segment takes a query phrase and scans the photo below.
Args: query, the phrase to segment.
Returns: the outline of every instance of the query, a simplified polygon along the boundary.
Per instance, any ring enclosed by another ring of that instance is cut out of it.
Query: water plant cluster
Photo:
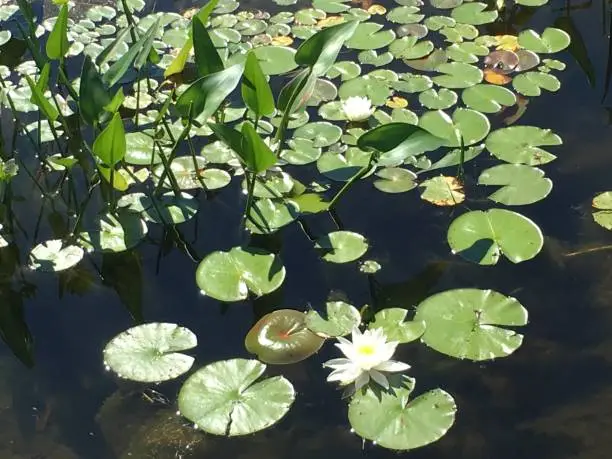
[[[0,66],[0,101],[13,120],[14,137],[20,148],[4,149],[0,177],[5,195],[17,175],[34,182],[45,199],[62,201],[72,226],[58,237],[31,247],[31,269],[56,272],[73,268],[86,256],[121,252],[137,246],[154,224],[174,229],[196,216],[202,202],[236,181],[243,189],[242,245],[222,247],[198,260],[186,245],[185,253],[197,262],[194,281],[203,294],[223,302],[241,301],[275,292],[289,275],[279,254],[252,243],[253,237],[272,234],[296,224],[325,262],[356,263],[364,274],[374,275],[382,266],[364,258],[370,245],[366,236],[342,227],[325,234],[312,234],[309,219],[335,219],[336,205],[362,180],[381,193],[417,193],[433,206],[458,206],[457,215],[449,225],[447,239],[452,253],[479,265],[529,261],[541,251],[544,236],[535,222],[511,208],[539,202],[551,192],[552,182],[540,167],[556,159],[545,147],[561,144],[561,138],[549,129],[519,124],[531,98],[561,88],[557,75],[566,65],[552,56],[570,45],[569,34],[551,26],[540,33],[527,28],[514,35],[495,33],[495,25],[517,10],[533,11],[547,0],[523,0],[492,5],[460,0],[397,0],[393,8],[371,3],[360,8],[345,0],[315,0],[306,8],[277,12],[241,11],[238,0],[214,0],[187,13],[146,12],[144,0],[120,0],[116,7],[94,6],[80,19],[70,18],[70,4],[60,0],[58,16],[38,22],[28,1],[1,10],[0,45],[24,44],[30,58],[10,66]],[[179,413],[205,432],[229,436],[250,434],[275,424],[288,412],[297,395],[285,376],[263,377],[267,365],[291,364],[315,355],[324,344],[335,339],[344,356],[324,363],[332,370],[327,380],[341,384],[348,401],[348,419],[356,435],[390,449],[409,450],[437,441],[453,425],[457,408],[451,395],[438,388],[411,399],[416,380],[408,376],[409,364],[391,359],[398,346],[424,344],[451,357],[480,361],[507,356],[520,347],[523,337],[515,328],[527,324],[528,312],[518,300],[497,291],[466,288],[438,292],[410,310],[399,308],[372,310],[336,300],[307,311],[281,308],[261,317],[245,337],[245,348],[257,358],[224,360],[208,364],[188,376],[178,395]],[[149,383],[174,379],[190,371],[195,359],[185,352],[197,346],[197,337],[187,328],[171,323],[146,323],[117,334],[104,349],[104,364],[122,378]],[[474,176],[465,172],[465,163],[485,158],[487,167]],[[306,184],[291,175],[298,169],[307,171],[312,180]],[[482,210],[469,209],[484,196],[489,204]],[[276,0],[283,7],[297,2]],[[2,245],[12,244],[7,232]]]

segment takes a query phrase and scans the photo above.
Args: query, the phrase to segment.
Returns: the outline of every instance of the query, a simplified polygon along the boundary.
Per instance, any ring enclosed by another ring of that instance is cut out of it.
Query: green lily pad
[[[181,415],[193,422],[197,428],[212,434],[231,436],[248,435],[272,426],[281,420],[289,410],[295,399],[295,390],[289,381],[280,375],[256,382],[264,372],[267,366],[256,360],[232,359],[212,363],[199,370],[189,377],[180,389],[178,403]]]
[[[455,19],[447,16],[440,16],[436,15],[434,16],[429,16],[424,20],[424,24],[429,30],[433,31],[437,31],[445,27],[455,27],[456,23]]]
[[[597,195],[593,198],[592,205],[595,209],[600,209],[592,214],[595,222],[601,226],[609,230],[612,230],[612,192],[607,191]]]
[[[388,168],[379,169],[375,174],[379,179],[374,181],[374,186],[379,190],[388,193],[400,193],[409,191],[413,189],[417,186],[417,175],[406,169],[395,167]]]
[[[448,89],[442,88],[438,91],[431,89],[427,90],[419,94],[419,101],[424,107],[435,110],[440,109],[446,109],[452,107],[457,102],[458,96],[454,91]]]
[[[411,59],[419,59],[429,55],[434,50],[434,46],[432,42],[428,40],[420,40],[414,36],[404,36],[393,41],[389,47],[389,52],[397,58],[413,60]]]
[[[307,139],[296,138],[287,142],[290,149],[283,150],[280,154],[281,158],[290,164],[301,165],[309,164],[319,159],[322,153],[321,148],[314,146],[314,141],[311,139]]]
[[[334,263],[345,263],[355,261],[365,254],[368,249],[368,244],[366,239],[361,234],[349,231],[334,231],[318,239],[315,244],[315,248],[321,252],[324,260]]]
[[[383,29],[383,25],[371,22],[366,22],[364,23],[360,23],[352,37],[345,43],[348,48],[363,50],[378,49],[388,45],[396,38],[395,33],[389,29]]]
[[[452,9],[462,4],[464,0],[430,0],[431,5],[435,8],[442,9]]]
[[[283,283],[285,276],[285,269],[279,257],[271,253],[253,249],[243,249],[239,247],[234,247],[229,252],[217,251],[206,256],[200,263],[196,272],[196,281],[199,287],[204,294],[218,300],[227,302],[245,300],[250,292],[257,296],[261,296],[273,292]]]
[[[318,106],[325,102],[333,100],[337,97],[338,91],[335,84],[331,81],[320,78],[319,77],[316,81],[313,92],[307,103],[308,106]]]
[[[338,92],[340,98],[344,100],[350,97],[355,96],[367,97],[371,101],[373,105],[384,105],[387,99],[391,96],[392,92],[389,83],[367,76],[361,76],[345,82],[339,87]]]
[[[325,11],[318,9],[312,8],[307,9],[303,9],[296,12],[294,16],[295,20],[295,23],[305,26],[312,26],[316,25],[319,20],[323,19],[327,16]]]
[[[443,139],[447,139],[445,145],[451,147],[461,147],[461,137],[465,146],[473,145],[481,141],[486,137],[490,130],[490,123],[488,118],[481,113],[470,109],[458,108],[453,113],[452,118],[444,112],[440,110],[426,112],[422,116],[419,122],[420,126],[436,136]]]
[[[296,52],[293,48],[277,46],[262,46],[254,49],[253,51],[257,57],[262,70],[267,75],[277,75],[286,73],[297,68],[294,58]]]
[[[479,62],[479,57],[486,56],[489,54],[489,49],[485,46],[477,44],[473,42],[466,42],[462,43],[455,43],[449,46],[446,50],[448,57],[454,61],[471,64]]]
[[[386,17],[388,21],[393,23],[404,24],[411,24],[420,22],[426,15],[420,13],[420,9],[416,6],[401,6],[395,8],[388,12]]]
[[[1,30],[0,33],[0,46],[2,46],[10,41],[12,35],[10,31],[8,30]]]
[[[466,148],[462,151],[461,149],[454,149],[449,152],[440,159],[429,166],[426,170],[434,170],[449,167],[456,166],[462,163],[465,163],[477,157],[484,149],[484,145],[479,145]]]
[[[325,12],[334,14],[346,11],[346,10],[350,9],[350,6],[346,4],[350,0],[312,0],[312,6]]]
[[[158,164],[162,162],[161,158],[159,156],[159,148],[155,147],[153,138],[143,132],[126,133],[126,154],[124,158],[125,162],[132,165],[143,165]],[[166,154],[166,149],[164,149],[164,154]]]
[[[344,154],[336,152],[325,152],[317,161],[317,167],[320,173],[332,180],[337,181],[346,181],[351,178],[365,166],[369,163],[370,159],[371,153],[363,151],[355,147],[350,147]]]
[[[300,127],[294,131],[294,138],[299,138],[308,139],[313,141],[313,146],[316,148],[326,147],[332,145],[338,141],[342,134],[342,129],[335,125],[325,121],[321,122],[312,122]]]
[[[508,356],[521,346],[523,335],[504,327],[511,326],[522,326],[527,324],[528,316],[527,310],[514,298],[495,291],[467,288],[444,291],[429,297],[417,307],[415,318],[426,322],[426,329],[421,339],[426,344],[439,352],[458,358],[479,361]]]
[[[553,146],[562,144],[561,138],[549,129],[544,129],[533,126],[513,126],[496,130],[489,135],[485,143],[487,149],[491,154],[504,161],[516,164],[524,164],[535,166],[548,163],[557,157],[538,147],[543,146]]]
[[[335,63],[329,70],[326,75],[329,78],[334,78],[341,77],[341,81],[346,81],[354,78],[360,75],[361,71],[361,67],[357,63],[350,61],[341,61]],[[360,58],[360,62],[362,62]]]
[[[552,181],[548,178],[544,177],[544,171],[535,167],[519,164],[503,164],[484,170],[478,180],[478,185],[497,185],[503,187],[490,195],[489,199],[502,204],[509,205],[526,205],[534,203],[543,199],[549,194],[553,186]]]
[[[363,50],[358,55],[358,59],[361,64],[372,65],[378,67],[382,67],[387,65],[393,61],[394,57],[390,52],[383,52],[379,54],[374,50]]]
[[[329,209],[329,201],[324,198],[323,196],[318,193],[304,193],[292,199],[298,206],[301,214],[314,214],[326,211]]]
[[[457,23],[454,27],[444,27],[438,32],[445,37],[446,37],[446,41],[453,43],[461,43],[465,40],[472,40],[479,36],[478,29],[474,25],[461,23]]]
[[[307,327],[306,313],[291,309],[280,309],[265,315],[251,328],[245,339],[245,346],[248,352],[257,355],[258,359],[268,364],[292,364],[304,360],[317,352],[321,347],[325,339],[317,335]]]
[[[542,6],[548,3],[548,0],[514,0],[517,4],[525,6],[534,7]]]
[[[354,329],[361,323],[361,317],[360,313],[354,306],[342,301],[331,301],[326,303],[326,312],[323,318],[317,310],[311,310],[306,313],[306,324],[309,329],[316,334],[324,338],[330,338],[348,335]]]
[[[404,60],[405,64],[410,67],[417,70],[430,72],[435,70],[442,64],[447,62],[448,58],[447,54],[444,50],[440,49],[435,49],[430,55],[426,57],[421,59],[409,60]]]
[[[522,95],[530,97],[535,97],[541,95],[541,88],[551,92],[555,92],[559,90],[561,86],[561,84],[557,77],[549,73],[531,71],[517,75],[512,82],[514,89]]]
[[[438,176],[426,180],[419,185],[423,190],[421,198],[435,205],[442,206],[453,206],[459,204],[465,200],[465,195],[462,184],[454,177],[442,176]]]
[[[221,141],[215,141],[204,146],[199,154],[209,163],[224,164],[230,161],[236,157],[234,151],[223,142]]]
[[[402,376],[401,385],[388,391],[380,392],[369,387],[356,393],[351,400],[348,411],[348,417],[352,428],[356,434],[385,448],[402,451],[410,450],[421,447],[436,441],[446,434],[454,422],[457,409],[454,401],[451,395],[440,389],[429,391],[408,402],[415,385],[413,378]]]
[[[459,62],[441,63],[436,69],[437,71],[445,74],[434,76],[433,79],[434,83],[446,88],[455,89],[467,88],[475,85],[481,82],[483,78],[483,72],[478,68],[469,64]]]
[[[68,269],[80,262],[84,255],[83,249],[76,245],[64,245],[63,241],[59,239],[53,239],[41,243],[34,247],[30,253],[29,260],[31,269],[38,271],[49,272],[56,272]]]
[[[246,36],[250,36],[257,35],[262,33],[266,30],[267,26],[266,22],[260,19],[249,19],[244,21],[238,22],[235,26],[235,30],[239,31],[242,35]]]
[[[500,86],[489,84],[478,84],[464,90],[462,94],[462,101],[470,108],[485,113],[497,113],[505,107],[513,106],[516,102],[516,97],[514,93],[506,88]]]
[[[212,168],[208,169],[206,159],[200,156],[193,158],[189,156],[182,156],[174,159],[170,167],[176,180],[178,187],[182,190],[187,190],[199,188],[214,189],[222,188],[231,182],[231,176],[226,171]],[[164,165],[159,165],[154,170],[154,174],[155,182],[158,182],[164,170]],[[167,175],[164,184],[164,188],[172,188],[171,181]]]
[[[433,87],[433,81],[428,76],[424,75],[407,74],[403,74],[400,81],[393,83],[393,88],[400,91],[408,93],[418,93],[429,89]]]
[[[292,177],[288,173],[280,171],[269,171],[264,175],[257,176],[256,182],[253,191],[253,196],[260,198],[281,198],[289,194],[294,187],[295,183]],[[243,192],[247,195],[247,183],[245,179],[243,182]]]
[[[451,15],[453,19],[462,24],[479,25],[487,24],[495,21],[498,16],[497,10],[487,10],[488,6],[487,4],[478,2],[470,2],[458,6],[452,10]]]
[[[369,324],[368,328],[372,330],[378,328],[382,329],[388,341],[395,341],[399,343],[406,343],[414,341],[421,337],[425,330],[425,323],[422,321],[407,321],[406,318],[408,311],[402,308],[388,308],[377,312],[374,318],[374,321]]]
[[[359,268],[360,272],[367,274],[374,274],[382,269],[382,266],[377,261],[373,260],[366,260],[361,263],[360,264]]]
[[[518,43],[521,47],[539,54],[548,53],[556,53],[561,51],[569,46],[571,41],[570,35],[563,30],[555,28],[549,27],[544,30],[541,36],[536,32],[530,29],[522,31],[518,36]]]
[[[190,219],[196,214],[198,207],[198,201],[188,194],[184,193],[177,197],[173,192],[169,192],[157,198],[152,198],[148,196],[143,197],[140,204],[143,208],[142,214],[145,220],[156,223],[169,224],[177,224],[182,223]]]
[[[136,246],[146,235],[148,231],[147,225],[142,219],[139,214],[132,212],[121,212],[116,216],[109,214],[100,217],[98,230],[83,232],[79,235],[80,243],[83,247],[89,251],[114,252],[122,252]]]
[[[336,121],[347,120],[346,115],[344,111],[342,101],[334,101],[323,104],[319,109],[318,113],[320,117],[326,120]]]
[[[297,205],[289,200],[284,201],[280,200],[274,200],[267,198],[255,200],[250,211],[247,221],[247,228],[252,232],[258,234],[270,234],[277,231],[295,220],[299,214],[299,209]]]
[[[503,255],[515,264],[534,258],[541,251],[543,244],[543,236],[539,227],[532,221],[523,215],[503,209],[491,209],[487,211],[470,211],[456,218],[449,227],[447,238],[452,251],[467,260],[483,265],[495,265]]]
[[[129,329],[114,337],[105,347],[103,353],[105,365],[120,377],[134,381],[151,383],[171,380],[189,371],[195,361],[193,357],[179,352],[191,349],[197,346],[197,339],[194,333],[186,328],[170,323],[147,323]]]

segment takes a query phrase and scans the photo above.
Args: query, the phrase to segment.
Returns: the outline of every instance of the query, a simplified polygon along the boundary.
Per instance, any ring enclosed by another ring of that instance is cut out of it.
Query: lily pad
[[[435,110],[440,109],[446,109],[452,107],[456,103],[458,98],[457,94],[453,91],[442,87],[439,91],[432,89],[427,90],[419,94],[419,101],[424,107]]]
[[[454,177],[443,176],[439,176],[427,180],[421,183],[419,186],[424,189],[421,195],[421,198],[433,204],[440,206],[451,206],[459,204],[465,200],[465,195],[462,184]]]
[[[371,101],[373,105],[384,105],[388,97],[390,97],[392,92],[387,82],[367,76],[362,76],[350,80],[343,83],[338,90],[339,97],[344,100],[350,97],[355,96],[367,97]]]
[[[426,344],[439,352],[458,358],[479,361],[508,356],[521,346],[523,335],[505,327],[527,325],[528,311],[514,298],[495,291],[468,288],[444,291],[429,297],[418,306],[415,318],[426,322],[426,329],[421,339]]]
[[[453,19],[462,24],[479,25],[487,24],[495,21],[498,16],[497,10],[487,10],[488,6],[487,4],[478,2],[471,2],[460,5],[453,9],[451,15]]]
[[[360,313],[354,306],[342,301],[331,301],[326,303],[326,312],[323,317],[317,310],[311,310],[306,313],[306,324],[309,329],[316,334],[324,338],[330,338],[347,335],[362,322]]]
[[[197,428],[212,434],[231,436],[247,435],[269,427],[280,421],[289,410],[295,399],[295,390],[289,381],[281,376],[277,376],[257,381],[265,371],[266,365],[256,360],[232,359],[212,363],[197,371],[186,380],[179,393],[178,402],[181,415],[193,422]]]
[[[549,73],[531,71],[518,75],[514,78],[512,83],[515,90],[524,96],[533,97],[541,95],[541,88],[551,92],[555,92],[559,90],[561,86],[561,84],[557,77]]]
[[[454,253],[469,261],[484,265],[495,265],[503,255],[515,264],[532,259],[539,253],[543,245],[543,236],[541,230],[533,221],[518,213],[502,209],[491,209],[487,211],[470,211],[456,218],[450,225],[447,236],[449,245]]]
[[[334,263],[345,263],[355,261],[365,254],[368,249],[368,242],[361,234],[349,231],[334,231],[318,239],[315,244],[315,248],[321,252],[324,260]]]
[[[196,214],[198,207],[198,201],[188,194],[184,193],[177,197],[173,192],[169,192],[159,197],[152,198],[148,196],[143,196],[139,205],[142,206],[142,214],[145,220],[156,223],[169,224],[177,224],[182,223],[190,219]]]
[[[438,68],[441,64],[446,63],[448,59],[447,53],[441,49],[436,49],[428,56],[424,58],[420,59],[408,60],[404,60],[405,64],[414,69],[422,71],[433,71]]]
[[[470,108],[485,113],[497,113],[505,107],[513,106],[516,102],[516,97],[514,93],[506,88],[489,84],[478,84],[464,90],[462,94],[462,101]]]
[[[595,222],[601,226],[609,230],[612,230],[612,192],[606,191],[595,196],[592,202],[592,206],[596,209],[600,209],[592,214]]]
[[[361,51],[358,55],[358,59],[361,64],[374,65],[372,66],[380,67],[385,66],[389,64],[393,61],[394,57],[390,52],[383,52],[379,54],[374,50],[367,50]]]
[[[137,245],[146,235],[148,231],[147,226],[138,213],[123,211],[116,216],[109,214],[100,217],[99,224],[99,230],[84,232],[79,235],[81,245],[89,251],[114,252],[122,252]]]
[[[553,146],[562,144],[561,138],[549,129],[544,129],[533,126],[513,126],[496,130],[489,135],[485,143],[487,149],[491,154],[504,161],[516,164],[525,164],[533,166],[545,164],[555,159],[557,157],[538,147],[544,146]]]
[[[396,37],[392,29],[383,29],[383,25],[371,22],[366,22],[359,24],[351,39],[346,42],[346,46],[349,48],[363,50],[377,49],[389,45]]]
[[[271,253],[254,249],[245,249],[238,247],[234,247],[229,252],[217,251],[206,256],[200,263],[196,272],[196,282],[203,293],[218,300],[227,302],[245,300],[251,291],[257,297],[273,292],[283,283],[285,276],[285,269],[279,257]]]
[[[426,15],[420,13],[420,9],[416,6],[401,6],[393,9],[387,14],[387,20],[394,23],[403,24],[411,24],[420,22]]]
[[[296,203],[289,200],[275,200],[264,198],[255,201],[250,211],[249,217],[247,220],[247,228],[254,233],[259,234],[270,234],[276,231],[294,221],[299,216],[299,209]]]
[[[374,321],[369,324],[368,328],[371,329],[381,328],[389,341],[395,341],[399,343],[406,343],[414,341],[421,337],[425,330],[425,323],[422,321],[407,321],[406,318],[408,311],[402,308],[388,308],[377,312],[374,318]]]
[[[258,59],[260,65],[263,72],[268,75],[277,75],[286,73],[298,67],[294,60],[295,50],[289,47],[273,46],[262,46],[254,49],[253,51]]]
[[[428,167],[427,170],[432,170],[454,166],[470,161],[479,155],[484,149],[484,145],[479,145],[475,146],[469,147],[463,150],[459,149],[452,150],[440,159]]]
[[[417,175],[410,171],[409,170],[397,167],[389,167],[378,170],[375,174],[379,179],[374,181],[374,186],[379,190],[388,193],[401,193],[409,191],[413,189],[417,186]]]
[[[287,142],[290,149],[283,150],[280,154],[281,158],[290,164],[301,165],[309,164],[319,159],[321,155],[321,148],[314,146],[314,141],[311,139],[307,139],[296,138]]]
[[[68,269],[80,262],[84,255],[83,249],[76,245],[65,245],[61,239],[55,239],[43,242],[34,247],[31,252],[29,257],[30,267],[35,270],[46,272],[56,272]]]
[[[349,147],[345,154],[334,152],[328,152],[321,155],[317,162],[317,167],[320,172],[331,180],[338,181],[346,181],[350,179],[369,163],[371,153],[365,152],[355,147]]]
[[[342,134],[342,129],[335,125],[325,121],[321,122],[312,122],[300,127],[294,131],[294,138],[299,138],[308,139],[313,141],[313,147],[317,148],[326,147],[332,145],[338,141]]]
[[[186,328],[170,323],[148,323],[128,329],[115,337],[105,346],[103,353],[105,365],[120,377],[140,382],[160,382],[173,379],[189,371],[194,362],[195,358],[180,352],[196,347],[197,341],[196,335]]]
[[[430,111],[423,114],[419,122],[420,126],[434,135],[443,139],[447,139],[445,145],[451,147],[460,147],[462,138],[464,146],[472,145],[481,141],[486,137],[490,130],[490,123],[488,118],[481,113],[470,109],[458,108],[453,113],[452,118],[443,111],[439,110],[435,111]]]
[[[446,434],[454,422],[457,409],[453,398],[443,390],[437,389],[427,392],[408,402],[415,385],[414,379],[403,376],[401,385],[389,391],[380,392],[369,387],[356,393],[351,400],[348,412],[349,421],[356,434],[381,446],[389,449],[405,451],[421,447],[436,441]]]
[[[502,204],[509,205],[527,205],[544,199],[550,192],[553,186],[552,181],[548,178],[544,177],[544,171],[535,167],[519,164],[503,164],[484,170],[478,180],[478,185],[498,185],[503,187],[490,195],[489,199]]]
[[[456,89],[467,88],[475,85],[481,82],[483,78],[483,72],[478,68],[469,64],[458,62],[451,62],[449,63],[444,63],[437,66],[436,70],[445,75],[438,75],[433,77],[433,81],[440,86],[451,89]]]
[[[396,39],[389,47],[389,52],[397,58],[413,60],[411,59],[419,59],[429,55],[434,50],[434,46],[432,42],[428,40],[420,40],[414,36],[407,36]]]
[[[350,61],[342,61],[334,63],[326,75],[329,78],[334,78],[341,77],[341,80],[344,81],[349,80],[356,77],[360,75],[361,71],[361,67],[357,63]]]
[[[126,163],[133,165],[147,165],[161,163],[161,159],[159,156],[159,148],[155,147],[153,138],[149,135],[143,132],[126,133],[126,154],[124,159]]]
[[[571,41],[570,35],[563,30],[557,28],[549,27],[544,30],[541,36],[536,32],[530,29],[522,31],[518,36],[518,42],[521,47],[539,54],[548,53],[556,53],[561,51],[569,46]]]

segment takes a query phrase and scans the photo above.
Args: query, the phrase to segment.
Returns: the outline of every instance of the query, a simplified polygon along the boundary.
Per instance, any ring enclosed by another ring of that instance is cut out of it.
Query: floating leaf
[[[334,152],[328,152],[321,155],[317,162],[317,169],[324,175],[334,181],[346,181],[350,179],[369,163],[371,154],[363,151],[358,148],[350,147],[345,154]]]
[[[355,261],[365,254],[368,248],[367,240],[361,234],[349,231],[334,231],[316,240],[315,248],[320,251],[324,260],[334,263],[345,263]]]
[[[607,191],[597,195],[593,198],[592,205],[595,209],[599,209],[599,211],[593,213],[593,217],[595,222],[601,226],[609,230],[612,230],[612,192]]]
[[[543,245],[543,236],[539,227],[532,221],[523,215],[503,209],[491,209],[487,211],[470,211],[456,218],[450,225],[447,236],[449,244],[453,252],[470,261],[483,265],[495,265],[503,254],[513,263],[519,263],[534,258],[540,251]]]
[[[556,53],[561,51],[570,45],[571,39],[569,35],[565,31],[555,28],[549,27],[544,30],[541,36],[536,32],[530,29],[522,31],[518,37],[518,42],[521,47],[539,54],[546,53]]]
[[[502,204],[509,205],[525,205],[534,203],[543,199],[549,194],[552,189],[552,181],[548,178],[544,177],[544,173],[541,169],[521,164],[503,164],[484,170],[478,180],[478,185],[498,185],[503,187],[490,195],[489,199]]]
[[[130,212],[122,212],[115,216],[110,214],[100,217],[99,222],[99,230],[83,232],[79,236],[81,245],[89,251],[114,252],[122,252],[131,248],[138,244],[146,235],[148,231],[146,223],[141,219],[139,214]]]
[[[380,178],[374,182],[374,186],[379,190],[388,193],[399,193],[406,192],[413,189],[417,186],[417,175],[406,169],[395,167],[391,168],[384,168],[377,171],[375,175]]]
[[[458,22],[463,24],[478,25],[487,24],[495,21],[498,16],[497,10],[487,10],[488,4],[477,2],[471,2],[469,3],[465,3],[454,8],[451,14],[452,18]]]
[[[553,146],[562,144],[561,138],[549,129],[544,129],[533,126],[513,126],[511,127],[499,129],[491,133],[486,140],[486,147],[491,153],[491,154],[504,161],[517,164],[525,164],[533,166],[548,163],[557,157],[538,147],[543,146]]]
[[[343,81],[349,80],[356,77],[360,75],[361,71],[361,67],[357,63],[350,61],[342,61],[334,64],[332,66],[328,71],[326,75],[329,78],[336,78],[340,76]]]
[[[444,63],[437,66],[436,70],[444,75],[433,76],[433,81],[440,86],[452,89],[463,88],[467,88],[481,82],[483,78],[483,72],[478,68],[469,64],[458,62],[453,62],[449,63]]]
[[[458,96],[454,91],[448,89],[442,88],[438,91],[431,89],[427,90],[419,94],[419,101],[424,107],[435,110],[440,109],[446,109],[452,107],[457,102]]]
[[[186,156],[174,158],[170,167],[178,185],[179,189],[184,190],[203,188],[210,190],[222,188],[230,183],[231,177],[229,173],[224,170],[208,167],[206,160],[202,157],[193,158]],[[153,172],[156,184],[162,175],[165,168],[163,165],[158,165]],[[167,175],[163,186],[166,188],[171,188],[171,181]]]
[[[415,6],[401,6],[393,9],[387,14],[387,20],[394,23],[403,24],[408,24],[417,23],[421,21],[425,16],[424,14],[420,14],[420,9]]]
[[[247,221],[247,227],[253,232],[259,234],[270,234],[277,231],[295,220],[299,214],[299,208],[295,203],[289,200],[285,201],[275,200],[264,198],[255,201],[250,211]]]
[[[170,323],[149,323],[130,328],[115,337],[103,348],[104,364],[121,377],[135,381],[152,383],[165,381],[173,379],[187,372],[192,366],[195,359],[180,352],[194,348],[197,344],[197,338],[189,329]]]
[[[478,156],[484,149],[484,145],[479,145],[462,149],[456,149],[449,152],[443,157],[427,168],[427,170],[433,170],[447,167],[456,166],[462,163],[468,162]]]
[[[306,313],[306,325],[311,331],[324,338],[330,338],[347,335],[362,322],[360,313],[354,306],[342,301],[330,301],[326,303],[326,312],[323,317],[317,310],[311,310]]]
[[[374,50],[367,50],[361,51],[358,55],[358,59],[360,63],[364,64],[371,65],[378,67],[385,66],[393,61],[394,57],[390,52],[384,52],[379,54]]]
[[[34,247],[31,252],[29,258],[31,268],[38,271],[51,272],[56,272],[68,269],[80,262],[84,255],[83,249],[75,245],[64,245],[61,239],[55,239],[43,242]]]
[[[313,147],[317,148],[326,147],[332,145],[338,141],[342,134],[342,129],[339,127],[328,122],[313,122],[302,126],[295,130],[294,135],[296,139],[301,138],[311,140],[313,141]]]
[[[497,113],[505,107],[513,106],[516,102],[516,97],[513,92],[505,88],[493,85],[483,84],[478,84],[464,90],[462,94],[462,101],[470,108],[485,113]]]
[[[443,176],[439,176],[427,180],[418,185],[424,189],[421,195],[421,198],[438,206],[451,206],[456,205],[464,201],[465,195],[462,184],[454,177]]]
[[[394,57],[404,59],[420,59],[430,54],[434,50],[434,46],[432,42],[428,40],[418,40],[418,38],[414,36],[407,36],[396,39],[389,47],[389,51]]]
[[[468,288],[449,290],[433,295],[422,302],[417,308],[415,319],[424,321],[427,326],[421,340],[436,351],[458,358],[480,361],[508,356],[522,345],[523,336],[505,327],[527,325],[528,312],[516,299],[491,290],[483,290]]]
[[[267,75],[276,75],[283,74],[295,69],[297,65],[294,59],[296,52],[294,49],[288,47],[276,46],[263,46],[255,48],[252,52],[254,53],[258,60],[262,70]]]
[[[295,398],[295,392],[290,382],[280,375],[257,382],[267,367],[257,360],[231,359],[212,363],[197,371],[186,380],[179,393],[178,402],[181,414],[195,424],[197,428],[216,435],[238,436],[251,434],[271,426],[279,421],[289,410]]]
[[[453,112],[452,119],[444,112],[440,110],[427,112],[423,114],[419,122],[420,127],[440,138],[447,139],[444,145],[452,147],[460,147],[463,139],[464,146],[473,145],[483,140],[489,132],[490,128],[490,123],[488,118],[481,113],[470,109],[458,108]]]
[[[217,251],[206,256],[200,263],[196,272],[196,282],[203,293],[218,300],[227,302],[245,300],[250,292],[257,296],[261,296],[273,292],[283,283],[285,276],[285,269],[282,265],[280,258],[273,254],[255,249],[243,249],[239,247],[234,247],[229,252]]]
[[[347,47],[354,49],[365,50],[378,49],[389,45],[396,37],[394,31],[387,29],[383,29],[384,25],[371,22],[366,22],[364,23],[360,23],[353,35],[346,43]]]
[[[364,390],[356,393],[350,401],[348,413],[349,421],[356,434],[383,447],[395,450],[409,450],[421,447],[436,441],[448,432],[454,422],[457,409],[453,398],[443,390],[437,389],[425,393],[410,401],[408,399],[414,388],[414,379],[403,376],[401,387],[393,387],[393,390],[381,392],[368,387]]]
[[[407,321],[406,318],[408,311],[402,308],[388,308],[375,313],[374,321],[369,324],[368,328],[372,330],[380,327],[389,341],[395,341],[399,343],[406,343],[414,341],[423,335],[425,328],[425,323],[422,321]]]
[[[561,84],[557,77],[549,73],[537,72],[527,72],[516,76],[513,80],[513,86],[516,91],[525,96],[532,97],[539,96],[541,93],[541,88],[551,92],[555,92],[559,90],[561,86]]]

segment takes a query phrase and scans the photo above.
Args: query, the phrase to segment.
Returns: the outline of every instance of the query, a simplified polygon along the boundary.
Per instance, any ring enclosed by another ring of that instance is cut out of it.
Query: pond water
[[[384,266],[371,283],[353,264],[331,266],[320,259],[296,224],[285,229],[272,241],[280,250],[288,275],[281,289],[255,302],[224,305],[201,294],[194,281],[195,263],[176,247],[176,235],[156,230],[136,249],[88,263],[59,275],[31,271],[24,267],[33,234],[23,237],[23,248],[0,250],[0,327],[13,348],[22,349],[21,360],[31,359],[21,346],[27,329],[33,342],[32,366],[28,369],[7,346],[0,346],[0,458],[61,459],[230,457],[238,459],[331,458],[392,458],[398,455],[352,435],[346,416],[346,404],[333,386],[324,382],[328,372],[319,363],[335,356],[333,345],[324,347],[319,357],[288,366],[269,367],[272,374],[283,374],[294,384],[299,398],[287,416],[275,427],[245,438],[230,439],[198,433],[174,414],[179,383],[143,386],[115,379],[102,365],[101,352],[108,340],[134,324],[133,315],[149,322],[174,322],[189,327],[198,337],[196,367],[224,358],[251,357],[244,348],[244,335],[263,312],[280,306],[299,309],[324,303],[330,294],[358,306],[375,301],[410,308],[432,293],[453,288],[489,288],[519,298],[529,311],[524,343],[511,357],[481,363],[452,359],[423,346],[402,346],[395,357],[411,364],[419,393],[440,386],[453,395],[459,407],[455,424],[440,441],[405,454],[417,459],[479,458],[606,459],[612,446],[612,258],[612,235],[593,221],[590,201],[596,193],[612,188],[612,141],[610,99],[603,99],[608,51],[608,4],[587,2],[567,4],[594,66],[594,85],[590,86],[583,70],[567,51],[555,56],[568,64],[561,76],[562,89],[531,100],[521,124],[548,127],[563,137],[564,144],[554,149],[558,159],[545,167],[555,186],[549,198],[518,210],[538,223],[546,237],[543,251],[532,260],[516,265],[504,261],[493,268],[471,264],[450,253],[445,230],[458,213],[456,208],[433,208],[415,193],[393,195],[377,192],[366,181],[357,184],[336,209],[342,226],[367,236],[371,246],[367,256]],[[240,244],[241,190],[237,181],[210,200],[202,200],[199,216],[178,228],[198,256]],[[31,183],[18,189],[16,198],[28,203],[20,216],[24,222],[35,222],[39,213],[40,192]],[[566,5],[555,1],[539,9],[527,25],[540,31],[566,13]],[[51,237],[55,214],[45,211],[37,241]],[[242,1],[242,7],[277,11],[281,8],[267,1]],[[180,2],[159,4],[159,8],[181,10],[190,4]],[[526,25],[506,24],[508,34]],[[330,231],[324,220],[315,231]],[[469,179],[473,163],[466,164],[466,175]],[[8,114],[3,110],[3,126],[8,126]]]

